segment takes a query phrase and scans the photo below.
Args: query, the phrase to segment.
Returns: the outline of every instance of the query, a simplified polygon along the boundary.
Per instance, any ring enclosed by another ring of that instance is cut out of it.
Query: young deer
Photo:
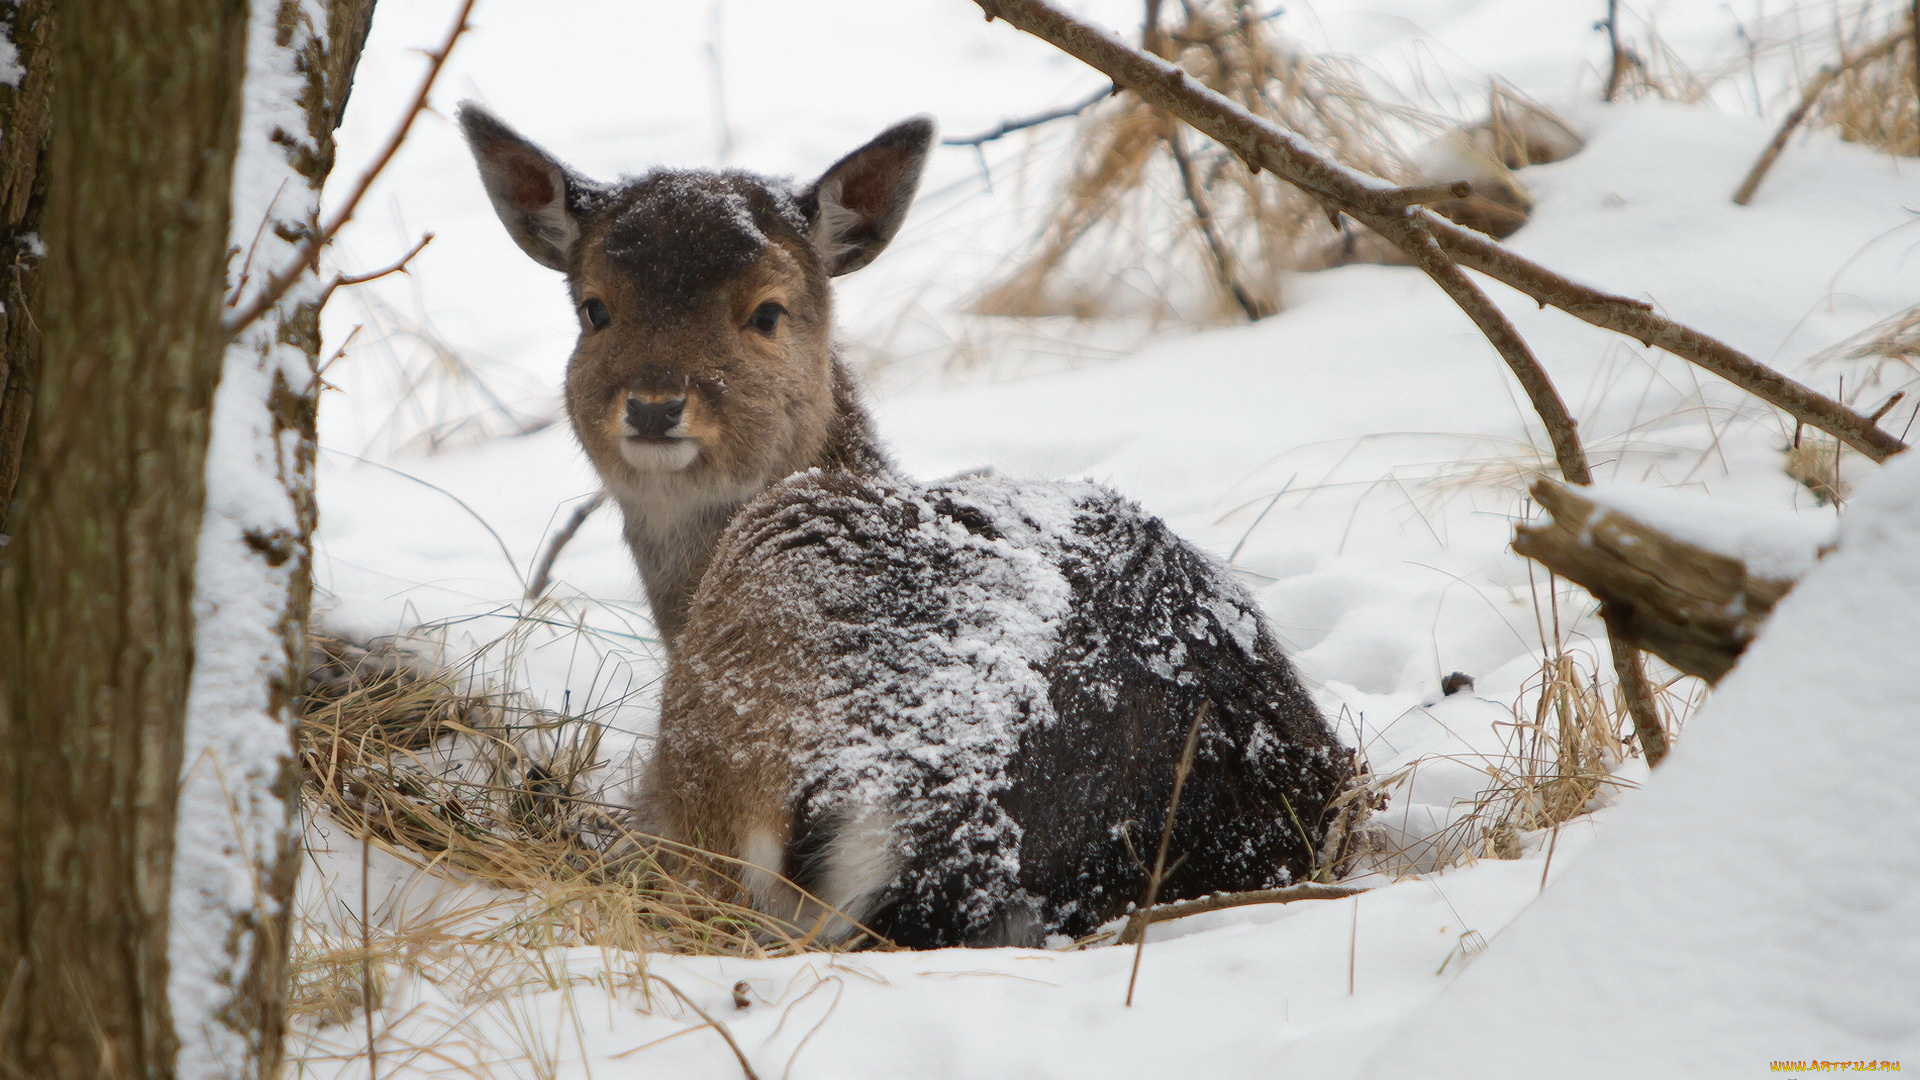
[[[934,135],[930,120],[906,120],[845,157],[805,189],[749,173],[661,170],[610,185],[586,181],[471,103],[459,114],[488,192],[509,233],[534,260],[565,273],[582,325],[565,383],[573,430],[616,502],[669,656],[657,747],[635,811],[646,832],[720,854],[753,906],[793,928],[845,940],[860,923],[906,946],[1039,944],[1049,932],[1080,936],[1141,898],[1190,725],[1205,718],[1174,824],[1163,899],[1278,885],[1313,873],[1328,806],[1353,769],[1248,595],[1219,567],[1134,504],[1092,483],[1018,483],[978,477],[922,485],[897,474],[877,447],[855,384],[831,348],[829,278],[866,266],[899,230]]]

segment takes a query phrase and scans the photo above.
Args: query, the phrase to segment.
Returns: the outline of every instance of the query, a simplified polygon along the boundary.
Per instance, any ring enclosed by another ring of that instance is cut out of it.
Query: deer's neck
[[[697,484],[670,483],[611,491],[626,517],[624,535],[637,564],[656,624],[669,647],[684,627],[691,601],[724,529],[743,505],[779,479],[810,468],[839,469],[862,475],[879,475],[892,469],[875,437],[871,418],[850,375],[836,358],[833,365],[833,413],[820,445],[792,460],[776,464],[752,482],[735,484]]]

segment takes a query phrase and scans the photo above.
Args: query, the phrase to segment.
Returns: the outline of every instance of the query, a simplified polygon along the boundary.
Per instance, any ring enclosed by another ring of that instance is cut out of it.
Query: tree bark
[[[0,997],[0,1063],[9,1075],[43,1079],[171,1076],[176,1039],[168,1003],[168,921],[181,736],[193,656],[193,573],[202,514],[208,411],[226,341],[220,320],[247,7],[236,0],[123,0],[113,4],[61,4],[50,32],[50,140],[37,183],[44,191],[39,302],[23,309],[41,335],[42,354],[0,579]]]
[[[0,85],[0,261],[7,269],[0,273],[0,536],[7,535],[9,510],[15,497],[41,347],[37,322],[24,316],[38,304],[40,228],[45,196],[43,170],[50,119],[52,0],[26,0],[8,17],[0,8],[0,28],[14,43],[22,74],[16,86]]]
[[[328,289],[308,271],[272,302],[229,343],[214,409],[196,589],[196,662],[187,709],[173,888],[171,997],[179,1039],[178,1074],[183,1079],[262,1080],[279,1074],[285,1023],[284,989],[299,841],[293,705],[304,680],[312,537],[317,515],[313,486],[320,337],[317,319]],[[247,49],[247,86],[232,201],[228,315],[304,260],[304,248],[319,232],[319,192],[334,162],[334,137],[373,10],[373,0],[262,0],[255,4]]]

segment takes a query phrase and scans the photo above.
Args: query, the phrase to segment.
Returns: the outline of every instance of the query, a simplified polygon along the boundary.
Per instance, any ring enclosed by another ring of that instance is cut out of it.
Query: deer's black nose
[[[629,398],[627,403],[626,420],[632,434],[639,437],[654,438],[663,437],[680,422],[686,401],[683,396],[669,400],[654,402],[645,401],[638,398]]]

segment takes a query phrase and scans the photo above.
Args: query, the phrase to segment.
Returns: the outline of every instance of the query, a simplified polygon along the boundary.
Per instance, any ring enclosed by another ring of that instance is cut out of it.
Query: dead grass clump
[[[1439,831],[1396,846],[1382,829],[1369,832],[1366,869],[1394,876],[1426,873],[1482,858],[1515,859],[1526,853],[1529,836],[1552,830],[1608,804],[1614,791],[1632,784],[1618,775],[1623,765],[1638,753],[1630,737],[1633,720],[1617,687],[1602,681],[1597,662],[1581,650],[1563,649],[1543,660],[1541,669],[1515,701],[1513,722],[1501,726],[1502,750],[1467,762],[1485,774],[1488,783]],[[1704,684],[1674,674],[1654,686],[1655,705],[1668,733],[1699,706]],[[1377,779],[1373,789],[1376,799],[1410,787],[1416,772],[1433,759],[1421,759]]]
[[[1877,25],[1859,26],[1835,67],[1830,83],[1819,96],[1809,122],[1833,130],[1841,139],[1866,145],[1883,152],[1903,156],[1920,156],[1920,73],[1916,69],[1914,29],[1910,17],[1874,21]],[[1861,12],[1862,20],[1872,5],[1865,5]]]
[[[627,830],[622,810],[595,787],[600,727],[589,721],[532,708],[512,695],[470,688],[473,678],[424,659],[396,642],[365,647],[315,634],[310,645],[313,675],[302,706],[300,746],[306,800],[359,839],[379,846],[432,872],[514,893],[515,917],[488,940],[534,947],[592,945],[625,950],[762,955],[784,936],[754,913],[660,872],[648,839]],[[323,949],[312,961],[320,969],[359,961],[331,959]],[[331,1008],[321,996],[313,1007],[323,1016]]]
[[[1808,433],[1799,428],[1786,452],[1785,473],[1812,493],[1820,506],[1832,505],[1843,502],[1850,495],[1851,487],[1842,477],[1842,448],[1836,439],[1817,433]]]
[[[1563,650],[1543,661],[1535,692],[1531,687],[1516,700],[1514,721],[1502,731],[1503,752],[1471,762],[1487,776],[1487,784],[1445,828],[1406,847],[1374,851],[1373,868],[1393,875],[1427,872],[1479,858],[1513,859],[1523,854],[1525,835],[1558,826],[1599,807],[1605,793],[1620,783],[1614,772],[1630,755],[1624,733],[1632,728],[1624,701],[1615,701],[1586,657]],[[1425,761],[1416,761],[1380,779],[1378,789],[1383,795],[1408,786]]]
[[[1837,396],[1904,440],[1912,432],[1920,415],[1920,306],[1899,311],[1807,359],[1806,365],[1841,369]],[[1859,476],[1872,469],[1866,459],[1825,434],[1796,425],[1786,449],[1785,472],[1813,493],[1822,506],[1845,501],[1851,491],[1845,475]]]
[[[1120,94],[1086,112],[1080,122],[1075,163],[1034,254],[975,304],[981,314],[1029,316],[1140,314],[1203,320],[1233,313],[1257,317],[1280,309],[1282,276],[1303,252],[1326,243],[1333,234],[1326,211],[1296,189],[1255,175],[1228,152],[1129,94]],[[1435,128],[1432,116],[1385,102],[1365,88],[1355,68],[1342,60],[1309,54],[1281,40],[1268,21],[1242,0],[1190,0],[1170,27],[1151,33],[1149,46],[1251,112],[1273,121],[1346,164],[1386,179],[1404,180],[1411,170],[1396,146],[1396,134],[1409,124]]]

